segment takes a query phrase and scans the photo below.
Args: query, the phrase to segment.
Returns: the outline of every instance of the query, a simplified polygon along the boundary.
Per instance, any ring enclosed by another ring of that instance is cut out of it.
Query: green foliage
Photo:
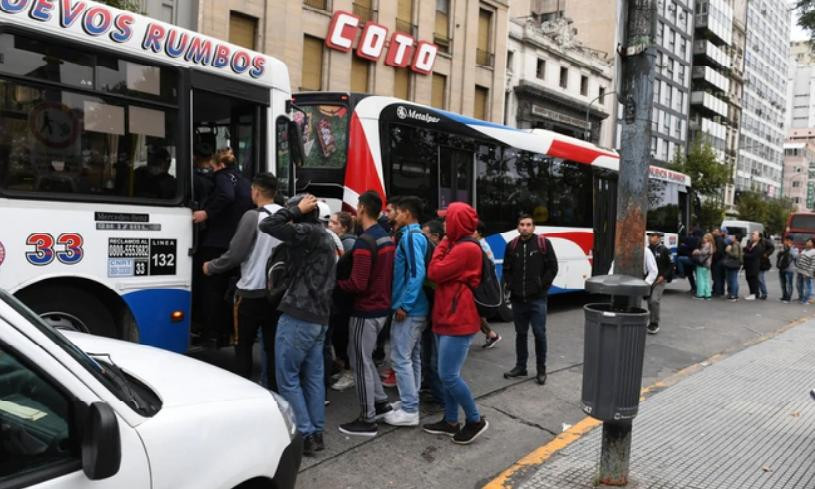
[[[670,169],[683,173],[691,177],[693,189],[699,194],[709,198],[721,199],[723,189],[731,180],[731,167],[717,160],[715,152],[709,143],[701,139],[696,139],[686,156],[678,152],[670,166]]]
[[[811,38],[815,39],[815,0],[797,0],[793,8],[798,11],[799,14],[798,25],[809,32]]]
[[[725,215],[725,208],[723,204],[714,200],[707,200],[701,203],[700,215],[697,218],[697,222],[700,228],[705,229],[709,229],[718,228],[724,219]]]
[[[141,3],[137,0],[96,0],[102,3],[112,7],[137,13],[143,13]]]
[[[745,220],[763,223],[767,232],[771,234],[777,234],[782,232],[785,228],[788,215],[793,211],[793,203],[788,199],[768,198],[762,194],[755,192],[742,192],[736,203],[736,207],[740,219]]]

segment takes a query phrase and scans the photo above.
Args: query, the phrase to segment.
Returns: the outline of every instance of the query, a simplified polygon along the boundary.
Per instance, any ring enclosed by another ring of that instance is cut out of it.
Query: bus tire
[[[76,330],[82,332],[113,338],[119,338],[117,324],[111,311],[98,299],[90,293],[80,289],[72,288],[59,288],[51,286],[23,290],[19,295],[21,301],[51,324],[57,327]]]

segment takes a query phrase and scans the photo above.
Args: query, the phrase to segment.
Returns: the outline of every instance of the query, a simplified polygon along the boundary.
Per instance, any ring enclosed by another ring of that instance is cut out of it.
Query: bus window
[[[37,40],[10,34],[1,34],[0,39],[0,71],[7,74],[44,80],[74,87],[89,89],[94,88],[94,56],[56,43]]]
[[[667,233],[677,233],[682,219],[682,213],[680,207],[680,189],[685,188],[679,184],[653,178],[649,180],[648,201],[648,208],[646,228],[650,231],[657,231]]]
[[[464,202],[472,205],[473,165],[473,156],[472,152],[441,146],[439,150],[439,208],[445,209],[453,202]]]
[[[281,116],[276,119],[276,170],[275,174],[278,182],[278,191],[284,195],[288,192],[290,177],[291,154],[289,142],[289,120],[285,117]]]
[[[439,208],[438,193],[438,158],[435,133],[431,131],[403,125],[394,124],[389,127],[390,183],[389,189],[391,195],[416,195],[425,201],[427,211],[433,211]]]
[[[347,153],[348,121],[348,109],[341,105],[312,105],[301,107],[304,112],[296,112],[294,117],[301,129],[305,153],[303,167],[307,169],[341,169],[345,167]]]

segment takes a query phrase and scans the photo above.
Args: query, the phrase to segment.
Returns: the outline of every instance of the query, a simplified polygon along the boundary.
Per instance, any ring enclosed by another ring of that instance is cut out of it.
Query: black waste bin
[[[582,405],[585,413],[601,421],[618,421],[630,419],[636,416],[639,404],[646,333],[650,313],[640,307],[642,297],[649,295],[650,287],[644,280],[624,275],[607,275],[594,277],[587,281],[586,288],[589,292],[611,295],[612,303],[588,304],[584,306],[585,316],[584,359],[582,394]]]

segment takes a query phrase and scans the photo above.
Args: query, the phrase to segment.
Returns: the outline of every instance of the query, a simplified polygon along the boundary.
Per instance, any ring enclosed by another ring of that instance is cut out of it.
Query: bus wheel
[[[28,290],[23,290],[19,295],[20,300],[44,319],[48,323],[57,328],[73,330],[113,338],[118,338],[116,322],[110,310],[98,299],[93,295],[83,290],[70,288],[58,288],[51,286],[47,286]]]

